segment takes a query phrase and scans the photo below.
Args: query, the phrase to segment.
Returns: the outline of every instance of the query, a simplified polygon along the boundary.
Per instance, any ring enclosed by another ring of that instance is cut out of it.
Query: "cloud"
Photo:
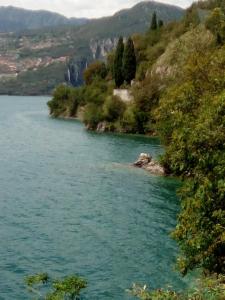
[[[10,5],[34,10],[43,9],[60,13],[68,17],[83,17],[96,18],[111,15],[123,8],[129,8],[141,1],[139,0],[103,0],[92,0],[94,1],[86,0],[1,0],[0,3],[3,6]],[[194,1],[190,0],[161,0],[160,2],[178,5],[182,7],[187,7]]]

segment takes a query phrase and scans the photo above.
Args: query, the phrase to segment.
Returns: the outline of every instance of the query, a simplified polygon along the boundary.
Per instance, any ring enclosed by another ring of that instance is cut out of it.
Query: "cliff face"
[[[106,58],[107,54],[113,50],[116,46],[118,41],[118,38],[107,38],[105,39],[99,40],[91,39],[89,45],[93,60],[100,59],[102,60]]]
[[[65,80],[69,83],[74,86],[80,86],[83,82],[83,73],[89,64],[95,60],[105,60],[108,54],[109,53],[115,48],[118,40],[118,38],[107,38],[101,40],[95,39],[91,39],[88,46],[88,52],[89,52],[86,56],[77,57],[75,56],[70,59],[68,63],[67,69],[65,75]]]

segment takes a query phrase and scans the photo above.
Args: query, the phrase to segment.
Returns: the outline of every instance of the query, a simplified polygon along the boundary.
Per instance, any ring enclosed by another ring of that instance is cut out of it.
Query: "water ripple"
[[[0,299],[8,300],[15,299],[21,300],[30,299],[24,286],[24,276],[38,272],[48,272],[56,276],[78,273],[87,278],[89,285],[85,295],[87,300],[132,299],[125,291],[134,282],[150,283],[153,288],[169,283],[179,288],[185,284],[172,269],[177,251],[176,245],[167,235],[174,228],[179,207],[179,203],[175,193],[178,184],[175,180],[152,176],[143,171],[131,167],[130,163],[135,160],[140,152],[150,152],[155,158],[163,152],[157,140],[142,137],[88,133],[79,122],[69,122],[48,118],[46,103],[48,99],[43,97],[2,97],[0,99],[1,110],[0,115],[0,236],[1,240],[0,251]]]

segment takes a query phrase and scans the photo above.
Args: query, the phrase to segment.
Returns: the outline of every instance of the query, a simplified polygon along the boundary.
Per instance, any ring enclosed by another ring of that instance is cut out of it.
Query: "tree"
[[[135,51],[134,47],[133,40],[129,37],[126,44],[123,57],[123,74],[125,81],[129,84],[131,83],[131,79],[132,81],[135,77],[136,73],[136,58]]]
[[[164,24],[163,20],[160,19],[158,22],[158,27],[160,28],[164,26]]]
[[[157,23],[157,15],[155,11],[152,16],[151,27],[150,26],[151,30],[156,30],[158,26]]]
[[[211,14],[209,16],[206,21],[206,28],[210,30],[214,35],[216,38],[217,44],[222,44],[224,40],[225,32],[225,16],[221,8],[215,8]]]
[[[123,72],[123,60],[124,46],[123,39],[124,38],[120,37],[117,45],[114,62],[114,75],[116,87],[120,87],[122,85],[124,81]]]
[[[199,25],[200,21],[201,21],[199,15],[197,8],[193,5],[191,7],[187,9],[184,17],[184,23],[185,27],[189,28],[190,26],[194,26],[194,27],[198,25]]]
[[[89,65],[87,69],[84,72],[84,79],[86,84],[89,85],[93,82],[95,78],[105,79],[106,75],[107,75],[107,71],[106,66],[104,62],[96,61]]]

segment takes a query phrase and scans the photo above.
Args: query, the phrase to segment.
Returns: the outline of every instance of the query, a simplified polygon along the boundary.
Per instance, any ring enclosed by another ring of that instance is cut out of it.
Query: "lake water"
[[[152,176],[144,171],[129,166],[141,152],[148,152],[157,157],[162,151],[157,139],[122,135],[88,133],[80,122],[59,120],[48,118],[47,97],[12,97],[0,96],[0,299],[31,299],[24,285],[24,277],[38,272],[47,272],[51,275],[58,277],[76,273],[88,279],[88,287],[85,293],[85,299],[98,300],[116,299],[133,299],[126,291],[134,282],[146,283],[152,287],[159,287],[168,283],[180,288],[186,284],[173,269],[177,251],[176,244],[168,236],[176,222],[176,216],[179,210],[179,203],[175,193],[178,183],[173,179]]]

